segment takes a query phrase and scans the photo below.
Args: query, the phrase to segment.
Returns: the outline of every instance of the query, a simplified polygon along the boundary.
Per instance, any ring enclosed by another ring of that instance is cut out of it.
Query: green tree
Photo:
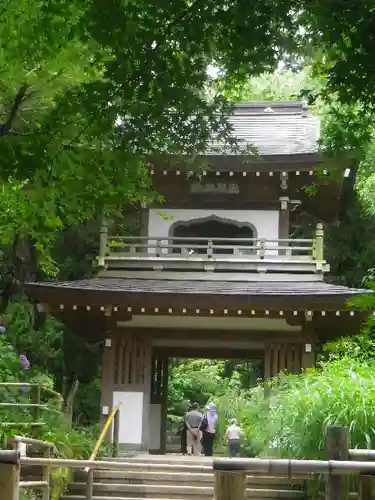
[[[229,105],[218,95],[208,100],[204,91],[211,82],[205,68],[214,60],[231,73],[242,74],[250,68],[255,73],[274,66],[279,52],[291,45],[286,33],[293,33],[291,9],[295,1],[261,2],[206,2],[203,9],[198,0],[187,5],[185,1],[161,2],[154,6],[142,1],[113,0],[110,4],[98,0],[87,2],[75,0],[70,2],[41,2],[32,6],[25,1],[6,3],[0,18],[1,54],[0,66],[4,72],[1,93],[0,173],[3,187],[0,203],[0,220],[3,241],[13,241],[14,234],[27,235],[36,247],[39,257],[44,255],[56,231],[74,223],[94,218],[103,207],[113,213],[124,205],[152,199],[151,187],[145,160],[147,156],[163,152],[191,155],[203,150],[212,132],[229,141],[230,129],[225,119]]]

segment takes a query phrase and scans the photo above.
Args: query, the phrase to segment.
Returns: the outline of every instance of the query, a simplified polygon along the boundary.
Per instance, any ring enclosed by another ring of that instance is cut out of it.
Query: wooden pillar
[[[144,354],[142,361],[143,367],[143,378],[142,389],[144,393],[143,423],[142,444],[142,450],[149,452],[150,434],[150,416],[151,394],[151,380],[152,358],[152,347],[149,341],[145,341],[142,346]]]
[[[314,330],[313,321],[313,315],[307,312],[305,315],[305,319],[302,334],[303,339],[302,354],[302,363],[301,370],[314,367],[315,363],[315,343],[316,335]]]
[[[113,405],[114,375],[114,338],[110,331],[108,332],[105,339],[104,343],[102,359],[101,382],[101,391],[100,414],[100,424],[102,430],[105,423],[112,409]],[[110,428],[105,439],[106,441],[110,440],[112,429]]]
[[[161,355],[154,355],[152,361],[151,384],[151,403],[153,406],[153,418],[155,419],[158,415],[160,419],[160,425],[157,430],[153,425],[155,421],[150,421],[153,434],[152,439],[153,444],[152,451],[155,453],[166,454],[166,429],[167,409],[168,387],[168,370],[169,362],[168,357]],[[155,443],[158,442],[158,447]],[[155,435],[159,432],[158,436]]]
[[[117,332],[115,339],[113,366],[114,370],[113,397],[116,402],[121,402],[119,424],[120,448],[136,451],[149,451],[149,423],[151,372],[151,343],[141,335],[137,335],[125,329]],[[128,424],[130,418],[132,425]]]
[[[283,171],[280,175],[280,196],[279,200],[280,204],[279,217],[279,234],[278,238],[284,240],[289,239],[290,225],[289,193],[288,192],[288,173]],[[279,250],[279,255],[287,255],[288,250]],[[283,242],[279,245],[284,247],[289,246],[287,242]]]
[[[166,434],[167,427],[167,421],[168,399],[168,380],[169,360],[167,357],[163,357],[163,362],[162,360],[163,366],[162,384],[161,399],[161,425],[160,440],[161,438],[160,445],[161,443],[160,450],[161,454],[166,454],[166,443],[167,433]]]
[[[246,474],[242,471],[215,471],[215,475],[214,488],[215,495],[214,496],[215,500],[246,500]]]
[[[244,465],[241,461],[234,459],[234,460],[218,462],[214,460],[213,466],[214,470],[214,500],[246,500],[246,470],[244,469]]]
[[[326,448],[328,460],[338,460],[349,461],[348,428],[329,426],[326,431]],[[326,496],[327,500],[348,500],[349,496],[349,475],[329,475],[326,480]]]
[[[20,473],[20,467],[19,463],[20,459],[20,455],[18,451],[13,451],[8,450],[4,451],[0,451],[0,496],[1,500],[19,500],[20,493],[19,489]]]
[[[302,347],[302,369],[305,369],[314,367],[315,363],[315,344],[312,339],[305,339],[305,340]]]
[[[280,201],[279,222],[279,239],[289,239],[290,222],[289,203],[289,198],[285,196],[280,197]],[[283,253],[285,254],[285,250]]]

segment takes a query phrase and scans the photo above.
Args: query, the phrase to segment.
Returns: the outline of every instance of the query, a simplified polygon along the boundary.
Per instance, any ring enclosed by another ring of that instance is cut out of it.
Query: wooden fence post
[[[36,422],[40,421],[41,411],[40,407],[41,401],[41,388],[40,386],[36,386],[31,390],[33,390],[32,399],[32,403],[39,406],[35,406],[34,411],[34,417]]]
[[[43,495],[43,500],[50,500],[50,485],[51,473],[51,469],[50,465],[47,465],[43,467],[43,479],[47,484],[48,485],[44,488]],[[51,449],[48,447],[44,453],[44,457],[50,459],[51,457]]]
[[[232,459],[229,464],[227,463],[214,462],[213,466],[214,470],[214,496],[215,500],[246,500],[246,471],[245,471],[242,463]]]
[[[3,500],[19,500],[19,492],[20,470],[20,455],[18,451],[10,450],[0,451],[0,498]]]
[[[360,475],[359,478],[359,492],[358,499],[361,500],[374,500],[375,498],[375,476],[369,475]]]
[[[331,426],[326,429],[326,448],[328,460],[342,460],[347,461],[349,457],[348,429],[343,427]],[[349,476],[329,475],[326,481],[326,495],[327,500],[348,500],[349,496]]]
[[[94,474],[94,470],[90,468],[87,474],[86,489],[85,496],[85,500],[92,500],[93,496],[93,492]]]

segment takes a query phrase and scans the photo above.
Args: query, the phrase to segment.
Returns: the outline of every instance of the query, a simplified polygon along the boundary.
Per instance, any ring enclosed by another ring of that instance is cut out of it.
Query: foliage
[[[299,9],[300,16],[298,21],[306,28],[301,35],[315,61],[315,71],[325,77],[327,84],[327,92],[337,94],[340,103],[355,103],[359,101],[368,106],[374,106],[374,80],[375,76],[372,55],[374,46],[371,34],[374,30],[373,4],[371,0],[364,0],[343,2],[339,0],[330,0],[326,1],[304,2],[305,9]]]
[[[311,369],[301,375],[283,375],[274,381],[274,391],[269,401],[260,405],[258,388],[252,396],[252,409],[246,411],[252,431],[252,439],[261,445],[261,453],[280,457],[291,458],[321,459],[325,458],[324,441],[325,430],[328,425],[341,425],[349,428],[352,447],[373,448],[375,444],[375,416],[373,399],[374,371],[374,361],[362,361],[348,357],[320,364],[316,369]],[[258,412],[254,411],[257,406]]]
[[[215,83],[216,88],[223,93],[228,100],[235,102],[268,101],[299,100],[304,89],[310,89],[313,83],[310,66],[298,71],[287,68],[277,69],[276,71],[264,73],[258,76],[254,76],[247,79],[234,81],[228,78],[224,75],[220,75]],[[314,91],[316,91],[316,85],[314,85]]]
[[[211,360],[201,359],[197,360],[189,360],[183,361],[175,365],[171,364],[169,379],[168,396],[168,405],[172,413],[176,413],[182,415],[187,409],[189,403],[197,402],[201,405],[206,404],[211,397],[218,394],[223,388],[223,381],[220,375],[220,367],[219,363]]]
[[[66,398],[73,384],[77,379],[80,383],[76,397],[77,403],[74,407],[74,419],[83,423],[90,425],[97,421],[100,396],[99,383],[99,376],[101,357],[101,345],[88,345],[82,338],[75,335],[49,315],[44,325],[38,330],[32,327],[34,310],[28,302],[11,301],[1,321],[7,327],[1,338],[4,343],[4,355],[0,360],[7,359],[5,355],[10,350],[14,364],[13,369],[18,368],[12,372],[15,381],[20,381],[25,375],[19,368],[19,362],[16,353],[24,353],[31,362],[31,369],[27,373],[28,380],[32,377],[46,385],[53,386]],[[11,376],[9,371],[3,380],[9,381]]]
[[[229,394],[233,394],[242,389],[246,389],[255,384],[260,375],[259,366],[256,362],[235,362],[231,360],[188,359],[186,360],[173,360],[170,364],[170,369],[168,387],[168,404],[170,412],[182,415],[186,410],[188,403],[198,402],[201,406],[206,404],[210,400],[220,401],[223,396],[224,400]]]
[[[247,74],[249,67],[253,73],[272,68],[284,50],[291,47],[294,29],[291,10],[295,1],[251,2],[237,0],[232,3],[209,1],[202,10],[198,2],[159,2],[156,7],[141,1],[114,0],[109,7],[100,1],[85,2],[78,0],[56,4],[44,0],[36,6],[25,2],[7,2],[0,15],[2,85],[0,97],[0,175],[3,183],[0,201],[0,220],[3,242],[12,242],[15,234],[28,234],[38,251],[39,263],[50,272],[52,268],[47,251],[56,232],[79,221],[83,222],[97,217],[103,207],[113,215],[125,205],[154,200],[145,158],[163,152],[192,155],[203,150],[212,132],[236,146],[226,119],[228,105],[218,94],[206,99],[205,91],[211,81],[206,69],[213,60],[232,74]]]

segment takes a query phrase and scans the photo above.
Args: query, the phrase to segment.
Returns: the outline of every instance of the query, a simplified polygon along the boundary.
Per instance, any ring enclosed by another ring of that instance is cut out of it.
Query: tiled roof
[[[292,101],[290,102],[277,102],[251,103],[237,104],[230,120],[233,126],[233,135],[241,140],[241,144],[255,147],[259,155],[281,155],[310,154],[318,151],[318,143],[320,132],[320,119],[315,116],[309,116],[306,109],[302,103]],[[222,148],[222,144],[214,141],[210,144],[209,153],[213,154]]]
[[[150,279],[116,278],[96,278],[87,280],[67,281],[53,281],[27,284],[28,290],[43,289],[59,289],[63,290],[108,292],[130,294],[134,293],[151,294],[162,294],[185,295],[195,294],[212,295],[270,296],[306,296],[334,296],[349,297],[354,295],[372,293],[368,289],[357,289],[321,282],[284,282],[280,281],[276,282],[236,282],[201,280],[203,281],[190,280]]]

